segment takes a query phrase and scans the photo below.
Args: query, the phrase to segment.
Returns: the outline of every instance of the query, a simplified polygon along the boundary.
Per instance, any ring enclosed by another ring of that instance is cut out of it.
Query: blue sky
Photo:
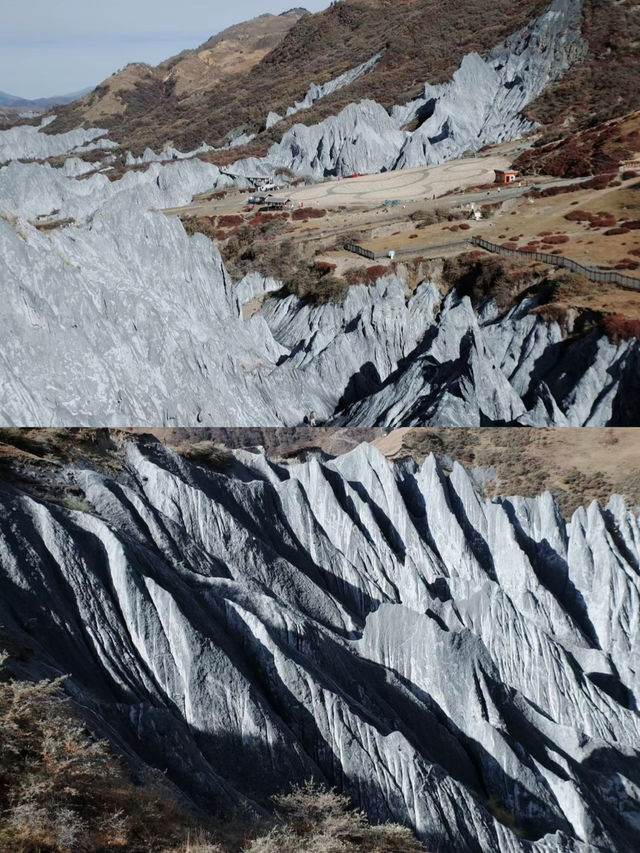
[[[311,11],[317,11],[329,5],[329,0],[236,0],[230,3],[221,3],[217,0],[100,0],[2,0],[2,28],[0,35],[0,90],[26,98],[44,97],[64,94],[95,85],[129,62],[140,61],[155,64],[188,47],[196,47],[212,35],[231,25],[267,12],[279,13],[295,6],[303,6]]]

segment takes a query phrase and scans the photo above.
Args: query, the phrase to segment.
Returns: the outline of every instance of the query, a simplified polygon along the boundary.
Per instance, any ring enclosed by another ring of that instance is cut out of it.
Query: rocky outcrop
[[[68,158],[64,168],[57,169],[48,164],[22,163],[15,161],[0,169],[0,212],[13,217],[24,217],[30,219],[55,212],[59,218],[71,218],[80,223],[85,223],[101,208],[118,198],[131,215],[136,210],[145,211],[187,205],[195,194],[213,189],[223,189],[233,184],[233,179],[221,173],[217,166],[196,159],[168,165],[152,164],[144,171],[129,171],[118,181],[110,181],[106,174],[95,174],[81,181],[69,176],[69,172],[80,168],[71,166],[72,158]]]
[[[139,157],[134,157],[131,152],[127,152],[126,163],[127,166],[141,165],[157,162],[163,162],[194,158],[201,154],[214,150],[211,146],[204,143],[199,147],[189,152],[181,152],[172,146],[169,146],[157,154],[150,148],[145,149],[144,153]]]
[[[598,333],[566,341],[558,324],[541,322],[531,311],[536,301],[528,300],[500,316],[490,304],[478,315],[468,301],[452,292],[445,301],[430,334],[426,335],[420,348],[390,376],[378,391],[351,405],[334,420],[337,425],[386,426],[485,426],[489,425],[576,426],[629,425],[639,423],[637,415],[629,415],[640,399],[632,374],[640,353],[640,342],[635,339],[614,344]]]
[[[290,117],[303,110],[309,109],[318,101],[350,85],[374,68],[384,55],[380,51],[368,60],[321,85],[315,83],[310,86],[303,99],[287,109],[285,115]]]
[[[67,154],[88,152],[92,150],[118,148],[118,144],[106,139],[107,130],[96,128],[74,130],[66,133],[49,135],[41,131],[54,119],[42,121],[41,126],[19,126],[0,132],[0,165],[16,159],[43,159]]]
[[[284,167],[318,180],[329,175],[345,175],[435,164],[461,156],[465,151],[477,151],[486,145],[516,138],[534,127],[522,114],[524,107],[536,98],[549,84],[563,75],[573,63],[585,55],[587,46],[581,36],[582,0],[555,0],[546,12],[484,57],[474,54],[466,55],[450,83],[425,86],[422,95],[409,103],[394,107],[390,114],[379,104],[368,100],[349,105],[338,115],[312,126],[296,125],[285,133],[280,142],[273,145],[266,158],[242,161],[233,168],[242,174],[256,174]],[[418,130],[411,132],[402,129],[413,122],[419,122]]]
[[[443,304],[437,286],[426,281],[408,298],[403,278],[387,277],[371,287],[351,287],[344,304],[309,305],[293,297],[267,296],[281,285],[253,274],[235,289],[212,242],[201,236],[188,237],[178,220],[147,211],[149,206],[179,202],[201,181],[219,175],[216,168],[195,161],[152,167],[123,179],[136,188],[125,191],[101,174],[73,182],[49,167],[15,163],[0,171],[17,209],[87,218],[76,225],[41,233],[24,220],[0,219],[0,333],[4,342],[0,359],[0,422],[6,425],[69,425],[294,426],[315,410],[318,420],[363,425],[467,425],[517,423],[537,425],[637,425],[640,408],[636,378],[640,351],[638,340],[614,345],[598,334],[565,342],[557,324],[547,324],[529,312],[529,302],[503,315],[489,306],[478,316],[468,301],[452,293]],[[244,322],[241,305],[264,295],[264,300]],[[107,199],[97,211],[93,209],[102,191]]]
[[[634,853],[640,823],[639,600],[640,519],[617,497],[604,508],[594,503],[565,521],[549,493],[536,499],[481,497],[460,465],[447,478],[433,456],[420,468],[408,461],[392,465],[368,444],[332,461],[319,457],[286,466],[273,465],[262,454],[238,451],[224,474],[189,464],[156,442],[126,442],[117,478],[72,466],[56,475],[81,509],[73,510],[32,498],[8,485],[0,485],[0,623],[15,647],[31,650],[12,663],[21,674],[38,677],[70,672],[69,690],[83,710],[130,754],[163,769],[197,804],[229,811],[244,798],[260,804],[274,791],[311,776],[336,784],[377,820],[393,819],[412,826],[431,851]]]

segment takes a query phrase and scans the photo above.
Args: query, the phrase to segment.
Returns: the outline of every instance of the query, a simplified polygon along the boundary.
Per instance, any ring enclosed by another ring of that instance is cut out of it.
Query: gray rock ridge
[[[543,322],[529,311],[535,304],[529,300],[496,317],[491,311],[486,319],[475,312],[467,297],[462,297],[454,291],[444,301],[432,329],[418,349],[391,374],[378,389],[345,407],[331,422],[338,426],[478,426],[495,425],[559,426],[631,425],[637,423],[640,400],[633,374],[640,352],[640,343],[635,339],[615,344],[596,332],[575,340],[564,340],[558,324]]]
[[[285,112],[285,117],[290,117],[303,110],[309,109],[318,101],[351,84],[374,68],[383,56],[383,52],[379,52],[363,63],[351,69],[323,84],[319,85],[314,83],[310,86],[302,100],[287,108]],[[270,111],[267,116],[264,129],[269,129],[282,121],[283,117],[274,111]]]
[[[116,481],[95,470],[68,469],[61,474],[91,511],[74,511],[34,499],[3,483],[0,488],[0,624],[36,652],[27,674],[71,672],[71,693],[111,730],[129,752],[160,767],[197,803],[232,808],[244,796],[261,805],[272,792],[311,775],[337,785],[377,820],[393,819],[412,825],[431,851],[532,851],[636,851],[640,816],[639,625],[640,518],[619,499],[578,510],[570,521],[563,519],[552,497],[486,499],[476,492],[468,473],[457,464],[447,478],[433,456],[420,467],[406,461],[393,465],[367,444],[331,461],[320,455],[288,466],[275,465],[259,452],[235,451],[233,467],[224,473],[189,464],[155,441],[127,442],[124,471]],[[496,818],[515,814],[518,834]]]
[[[321,85],[311,84],[303,99],[286,109],[285,116],[289,117],[303,110],[311,108],[316,102],[351,84],[373,69],[383,56],[383,52],[378,52],[368,60]]]
[[[426,84],[421,95],[407,104],[395,106],[389,114],[380,104],[367,100],[349,105],[339,114],[312,126],[298,124],[289,129],[270,149],[266,158],[249,158],[233,165],[238,174],[265,174],[279,167],[286,167],[299,174],[318,180],[330,175],[369,173],[435,164],[459,157],[467,151],[475,152],[488,144],[516,139],[535,126],[522,115],[523,109],[551,83],[561,77],[573,63],[585,55],[587,45],[581,35],[582,0],[554,0],[547,11],[482,58],[477,54],[467,54],[449,83],[436,85]],[[413,133],[402,129],[416,119],[421,123]],[[277,115],[269,114],[269,127],[277,123]]]
[[[107,130],[96,128],[72,130],[66,133],[52,135],[41,132],[54,118],[44,121],[38,126],[19,126],[0,132],[0,165],[16,159],[31,159],[38,160],[61,155],[87,152],[99,149],[109,150],[120,146],[106,138]]]
[[[402,277],[383,277],[374,287],[352,287],[343,305],[307,305],[294,297],[269,297],[280,283],[253,274],[234,288],[215,246],[200,234],[190,239],[178,221],[146,210],[156,200],[178,199],[192,181],[208,179],[210,167],[202,164],[204,179],[195,178],[192,163],[155,164],[127,191],[98,174],[75,184],[47,166],[14,163],[0,171],[0,187],[14,193],[5,206],[48,212],[58,207],[60,216],[85,215],[76,225],[41,233],[21,218],[14,222],[0,217],[0,423],[5,425],[297,426],[314,410],[320,421],[367,426],[518,424],[534,425],[637,425],[640,403],[636,378],[640,352],[637,340],[615,345],[598,335],[565,342],[557,325],[547,324],[529,312],[528,302],[504,315],[489,310],[477,315],[468,301],[453,294],[443,301],[435,285],[425,281],[410,298]],[[240,305],[265,296],[256,313],[244,322]],[[67,183],[81,188],[69,195]],[[99,210],[95,198],[104,193]]]

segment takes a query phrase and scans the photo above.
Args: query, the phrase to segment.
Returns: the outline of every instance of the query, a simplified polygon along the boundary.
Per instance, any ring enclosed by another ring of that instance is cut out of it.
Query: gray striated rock
[[[336,116],[331,116],[319,124],[308,126],[297,123],[284,134],[281,141],[273,145],[265,158],[247,158],[232,164],[234,173],[250,175],[269,174],[281,167],[288,168],[297,174],[319,180],[331,174],[342,175],[357,172],[379,172],[393,167],[405,142],[409,136],[405,131],[400,130],[384,108],[374,101],[366,100],[359,103],[350,104]]]
[[[581,36],[582,0],[555,0],[547,12],[507,40],[483,59],[476,54],[466,55],[450,83],[437,86],[426,85],[422,97],[411,103],[392,111],[392,115],[401,126],[418,117],[429,116],[405,144],[395,167],[406,168],[440,162],[458,157],[467,150],[476,151],[488,144],[517,138],[535,126],[522,115],[524,108],[542,92],[548,84],[560,78],[573,63],[585,55],[587,46]]]
[[[215,150],[204,142],[201,146],[189,152],[181,152],[172,146],[166,148],[157,155],[151,148],[146,148],[142,156],[136,158],[131,152],[127,152],[126,163],[127,166],[140,165],[157,162],[163,162],[176,160],[189,159],[196,157],[200,154]]]
[[[86,152],[98,149],[108,149],[120,147],[117,144],[105,138],[108,130],[96,128],[74,130],[66,133],[50,135],[41,132],[54,118],[42,122],[40,126],[19,126],[0,132],[0,165],[15,159],[43,159],[66,154]]]
[[[311,84],[303,99],[287,109],[285,116],[289,117],[303,110],[311,108],[316,102],[351,84],[374,68],[383,56],[383,52],[378,52],[368,60],[356,67],[321,85]]]
[[[57,169],[47,164],[13,162],[0,169],[0,213],[29,218],[58,211],[60,217],[84,221],[113,199],[119,197],[124,200],[130,214],[137,210],[157,209],[181,206],[190,202],[194,194],[211,189],[222,189],[232,185],[233,180],[213,165],[196,159],[167,165],[151,164],[147,170],[127,172],[119,181],[111,182],[105,174],[95,174],[81,181],[68,176],[68,169]]]
[[[259,803],[276,790],[313,775],[343,789],[376,819],[411,824],[433,853],[521,853],[636,851],[640,822],[639,611],[640,518],[615,497],[606,508],[593,504],[564,521],[552,497],[484,499],[458,464],[448,479],[432,456],[420,468],[406,461],[393,466],[367,444],[331,462],[319,457],[282,468],[258,453],[236,452],[232,469],[224,474],[190,465],[157,443],[128,442],[118,482],[93,470],[67,469],[61,476],[76,488],[87,510],[73,511],[33,499],[6,485],[0,485],[0,622],[15,640],[36,650],[31,663],[15,665],[33,676],[71,673],[71,694],[131,753],[163,769],[196,803],[230,809],[244,797]]]
[[[149,167],[155,182],[132,173],[128,181],[135,189],[123,190],[100,174],[75,183],[49,167],[14,163],[0,171],[0,186],[13,188],[11,203],[34,214],[60,210],[59,216],[89,216],[85,222],[44,233],[19,219],[13,224],[0,217],[0,333],[4,342],[0,358],[0,423],[7,425],[105,425],[297,426],[313,410],[320,421],[359,425],[469,425],[513,423],[540,425],[638,425],[640,343],[631,340],[616,346],[597,334],[564,343],[558,325],[545,323],[528,313],[528,304],[503,315],[487,310],[476,316],[469,302],[451,294],[441,306],[438,288],[425,281],[409,299],[402,278],[387,277],[371,287],[352,287],[343,305],[312,306],[291,298],[268,297],[282,285],[253,274],[234,288],[212,243],[200,235],[189,239],[179,222],[145,209],[161,199],[175,203],[199,181],[214,179],[217,169],[195,162]],[[240,305],[267,296],[250,319],[244,322]],[[93,212],[102,192],[102,206]]]
[[[573,341],[564,341],[557,323],[545,323],[529,312],[534,303],[529,300],[499,317],[488,311],[485,318],[475,313],[467,297],[461,299],[454,290],[445,300],[432,328],[416,351],[373,393],[347,407],[332,421],[337,426],[478,426],[498,425],[561,426],[629,425],[639,423],[640,397],[631,367],[639,362],[640,342],[634,339],[615,345],[597,332]]]
[[[365,173],[435,164],[459,157],[466,151],[476,151],[488,144],[514,139],[535,126],[521,115],[524,107],[537,97],[547,85],[562,76],[573,63],[584,56],[587,46],[581,35],[582,0],[554,0],[548,10],[483,58],[476,54],[466,55],[450,83],[435,85],[426,84],[422,96],[407,104],[395,106],[389,115],[381,105],[369,100],[350,105],[339,114],[312,126],[296,125],[287,131],[279,142],[272,146],[266,158],[239,161],[233,168],[240,174],[260,174],[284,167],[318,180],[328,175],[346,175],[354,172]],[[311,88],[305,101],[288,110],[289,115],[321,96],[324,87]],[[401,129],[418,118],[421,126],[412,133]],[[337,81],[325,85],[330,89]]]

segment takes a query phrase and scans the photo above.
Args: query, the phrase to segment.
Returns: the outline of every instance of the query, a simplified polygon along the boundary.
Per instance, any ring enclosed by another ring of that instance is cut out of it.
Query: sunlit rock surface
[[[339,786],[376,819],[401,821],[413,827],[431,851],[635,852],[640,828],[639,517],[620,499],[578,510],[570,520],[563,519],[552,497],[484,499],[459,465],[448,478],[432,456],[420,468],[408,461],[393,465],[368,444],[332,461],[319,457],[282,467],[260,455],[240,451],[224,474],[188,464],[158,443],[127,442],[124,467],[115,480],[91,470],[68,468],[55,475],[74,487],[80,512],[37,501],[6,485],[0,485],[0,625],[36,653],[21,671],[38,676],[71,673],[71,694],[131,754],[162,768],[197,803],[231,810],[244,797],[261,805],[272,792],[313,775]]]
[[[640,345],[634,340],[615,345],[598,335],[564,343],[559,327],[530,314],[528,304],[501,316],[494,312],[478,317],[467,300],[452,294],[444,301],[435,285],[426,281],[409,297],[403,279],[389,276],[371,287],[351,287],[344,304],[313,306],[291,297],[269,296],[244,319],[242,305],[279,287],[277,282],[252,275],[235,288],[226,273],[215,245],[202,236],[188,237],[179,221],[146,210],[153,199],[176,197],[185,190],[179,177],[193,165],[185,162],[167,166],[152,165],[158,176],[127,192],[98,174],[76,184],[42,166],[13,164],[2,172],[38,169],[40,177],[50,179],[49,194],[38,195],[36,183],[12,181],[13,191],[45,213],[57,207],[68,214],[96,203],[90,187],[108,192],[108,200],[84,222],[42,233],[24,219],[0,219],[0,335],[0,423],[7,425],[131,425],[294,426],[314,412],[318,420],[363,425],[473,425],[511,423],[538,425],[637,425],[640,397],[637,379]],[[81,189],[66,196],[66,181]]]
[[[95,145],[111,146],[99,129],[48,136],[42,128],[26,127],[0,132],[0,155],[13,161],[0,168],[0,331],[0,425],[97,425],[272,426],[301,424],[314,411],[317,421],[368,426],[524,424],[538,426],[640,425],[640,345],[636,339],[616,345],[598,333],[565,340],[559,327],[531,314],[531,300],[502,315],[494,306],[481,306],[479,313],[455,292],[443,301],[433,282],[424,282],[410,295],[401,275],[380,280],[373,288],[352,287],[344,304],[317,306],[274,295],[281,283],[251,273],[234,288],[213,245],[201,237],[188,238],[179,222],[152,211],[183,206],[197,193],[247,185],[241,174],[272,174],[276,166],[286,166],[301,174],[372,171],[404,165],[455,157],[471,146],[524,131],[521,108],[582,53],[579,0],[556,0],[547,12],[485,57],[467,56],[451,83],[427,88],[417,101],[389,113],[373,100],[354,104],[317,126],[293,126],[266,160],[241,161],[227,171],[176,151],[142,155],[149,168],[129,171],[119,180],[108,179],[109,154],[93,165],[70,155],[62,167],[16,159],[76,153]],[[412,134],[402,128],[417,117],[423,124]],[[177,162],[150,162],[175,153]],[[367,63],[348,74],[367,73]],[[336,80],[317,88],[326,94]]]
[[[16,159],[42,159],[72,153],[76,154],[101,149],[117,148],[118,144],[106,139],[107,131],[101,128],[79,129],[61,134],[48,134],[42,131],[53,119],[44,120],[39,126],[19,126],[0,132],[0,164]]]
[[[585,55],[587,47],[581,35],[582,0],[554,0],[548,10],[483,58],[476,54],[467,54],[450,82],[436,85],[426,84],[423,93],[412,102],[394,107],[390,114],[379,104],[369,100],[351,104],[337,115],[311,126],[297,124],[286,132],[279,143],[273,144],[266,158],[253,158],[235,163],[234,168],[239,174],[254,174],[284,167],[319,180],[328,175],[345,175],[435,164],[459,157],[466,151],[477,151],[488,144],[517,138],[535,126],[522,115],[522,110],[552,82],[560,78],[573,63]],[[413,132],[402,129],[417,120],[420,126]],[[271,126],[276,123],[276,116],[271,116]]]

